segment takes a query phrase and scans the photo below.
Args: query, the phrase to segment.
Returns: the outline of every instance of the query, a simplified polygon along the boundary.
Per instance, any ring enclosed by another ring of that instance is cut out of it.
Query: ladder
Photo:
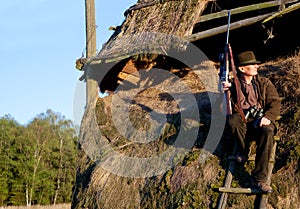
[[[267,209],[268,194],[262,194],[258,189],[248,188],[235,188],[231,187],[232,180],[233,180],[235,164],[239,160],[238,151],[238,143],[236,140],[234,143],[232,155],[228,159],[230,160],[225,179],[224,184],[224,186],[219,188],[219,192],[221,192],[219,199],[217,208],[220,209],[224,209],[226,208],[228,195],[229,193],[238,194],[255,194],[256,198],[254,204],[254,208],[257,209]],[[274,166],[277,143],[279,141],[280,137],[276,135],[274,137],[274,142],[272,151],[269,163],[269,167],[267,183],[269,184],[271,183],[271,179],[272,171]],[[247,160],[253,160],[256,158],[252,156]]]

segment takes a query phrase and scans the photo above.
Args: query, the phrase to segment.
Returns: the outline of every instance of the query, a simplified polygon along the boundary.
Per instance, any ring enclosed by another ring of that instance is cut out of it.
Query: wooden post
[[[85,0],[86,24],[86,57],[87,59],[92,57],[96,55],[96,32],[95,11],[95,4],[94,0]],[[98,91],[98,86],[97,81],[93,80],[91,74],[92,74],[91,69],[88,65],[87,67],[86,72],[86,108],[87,108],[94,102],[97,97]]]

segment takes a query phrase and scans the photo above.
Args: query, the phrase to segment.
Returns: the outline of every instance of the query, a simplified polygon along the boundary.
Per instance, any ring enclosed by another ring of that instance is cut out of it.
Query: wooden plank
[[[222,25],[224,26],[221,26],[204,31],[200,32],[187,36],[183,37],[187,40],[191,42],[195,41],[209,37],[226,32],[227,30],[227,25]],[[258,16],[246,19],[236,22],[232,23],[230,26],[230,30],[238,29],[239,28],[253,24],[262,20],[274,14],[275,13],[269,13],[267,14]]]
[[[254,156],[250,156],[248,159],[248,161],[255,161],[255,154]],[[274,163],[275,161],[275,159],[271,159],[270,158],[269,163]]]
[[[282,0],[274,0],[276,1],[272,1],[255,4],[231,9],[231,15],[257,10],[271,7],[278,6],[282,3]],[[214,19],[225,17],[227,16],[228,12],[228,10],[224,10],[222,11],[206,15],[200,16],[196,22],[196,24]],[[291,0],[294,1],[296,0]],[[290,2],[289,0],[288,2]]]
[[[276,1],[272,1],[261,3],[245,6],[232,9],[231,12],[232,16],[234,14],[239,14],[245,12],[268,8],[276,6],[279,6],[283,4],[287,4],[299,1],[297,0],[274,0]],[[228,10],[224,10],[219,12],[218,12],[201,16],[200,16],[196,22],[196,24],[214,19],[225,17],[227,16],[228,12]]]
[[[300,8],[300,2],[295,4],[294,4],[276,13],[265,19],[262,23],[268,22],[268,21],[273,19],[275,18],[291,12],[296,10]]]
[[[261,192],[257,189],[247,188],[232,188],[224,187],[220,187],[219,190],[220,192],[227,193],[243,194],[258,194]]]

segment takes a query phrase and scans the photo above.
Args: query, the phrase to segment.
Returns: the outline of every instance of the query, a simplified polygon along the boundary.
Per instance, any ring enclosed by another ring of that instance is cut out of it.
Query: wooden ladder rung
[[[253,156],[251,156],[246,159],[245,157],[237,156],[229,156],[228,158],[229,160],[233,160],[237,162],[250,161],[255,161],[255,155]],[[275,161],[274,159],[270,159],[269,161],[270,163],[274,163]]]
[[[253,194],[257,194],[261,193],[258,189],[248,188],[238,188],[224,187],[220,187],[219,190],[219,192],[231,193],[240,194],[238,193]]]
[[[228,193],[241,194],[258,194],[258,198],[254,201],[258,201],[259,207],[260,208],[266,208],[267,200],[267,199],[262,197],[265,196],[260,194],[262,194],[258,189],[250,188],[231,188],[232,178],[233,178],[234,168],[235,162],[242,162],[245,160],[249,161],[254,160],[255,160],[255,154],[254,156],[252,155],[247,158],[243,157],[245,156],[236,155],[237,151],[237,141],[235,141],[233,149],[233,155],[228,157],[227,159],[230,160],[228,170],[227,168],[227,173],[224,184],[224,187],[222,187],[218,188],[219,192],[222,193],[219,199],[218,205],[218,209],[223,209],[226,207],[227,201]],[[274,143],[272,153],[270,158],[269,165],[268,182],[271,182],[271,177],[272,171],[274,164],[275,158],[275,154],[277,143],[280,139],[279,135],[275,135],[274,138]]]
[[[247,161],[255,161],[255,156],[250,156]],[[271,159],[270,158],[269,163],[274,163],[275,161],[275,159]]]

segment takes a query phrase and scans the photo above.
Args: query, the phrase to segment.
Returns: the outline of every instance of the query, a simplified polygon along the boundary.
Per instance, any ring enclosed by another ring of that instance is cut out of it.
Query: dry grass
[[[57,204],[55,205],[42,205],[26,206],[12,206],[4,207],[0,207],[0,209],[70,209],[71,207],[71,205],[69,204]]]
[[[154,1],[158,3],[153,4],[148,1],[145,4],[141,3],[134,8],[136,9],[131,8],[130,15],[127,15],[125,20],[120,29],[115,32],[111,38],[103,48],[97,57],[97,59],[112,59],[124,57],[127,57],[134,54],[139,51],[143,52],[154,51],[158,54],[162,54],[169,50],[176,50],[181,51],[185,49],[185,44],[178,40],[174,41],[174,37],[165,35],[170,34],[180,37],[191,35],[194,24],[207,5],[208,1],[187,0],[185,1],[163,0],[165,1]]]

